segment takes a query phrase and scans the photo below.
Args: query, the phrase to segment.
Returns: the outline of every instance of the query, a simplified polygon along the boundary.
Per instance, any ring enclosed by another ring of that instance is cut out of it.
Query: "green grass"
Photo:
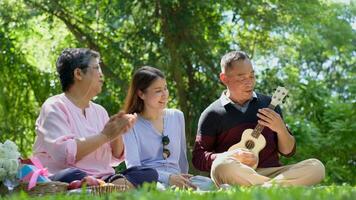
[[[114,193],[104,196],[95,196],[87,194],[69,195],[55,195],[40,197],[29,197],[24,193],[1,197],[0,199],[14,200],[29,199],[56,200],[70,199],[79,200],[110,199],[141,200],[146,200],[150,199],[157,200],[178,199],[197,200],[240,200],[248,199],[263,200],[280,200],[297,199],[304,200],[308,199],[319,200],[335,200],[340,199],[345,200],[349,199],[356,200],[356,187],[348,186],[323,186],[321,187],[274,187],[270,188],[252,187],[247,188],[245,187],[237,187],[226,190],[200,193],[192,191],[182,190],[174,190],[160,191],[147,187],[127,192],[118,193]]]

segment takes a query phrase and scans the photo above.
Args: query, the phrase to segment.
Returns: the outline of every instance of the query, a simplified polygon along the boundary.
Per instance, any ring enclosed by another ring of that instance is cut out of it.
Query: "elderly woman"
[[[58,59],[56,64],[63,92],[63,93],[49,98],[43,105],[39,116],[36,122],[36,129],[37,137],[33,148],[34,154],[49,171],[52,175],[50,178],[57,181],[70,182],[74,180],[79,180],[88,175],[100,178],[107,182],[111,182],[115,184],[121,184],[128,179],[128,186],[132,188],[140,185],[144,182],[153,182],[157,180],[158,174],[154,169],[138,167],[128,169],[122,172],[123,176],[117,175],[112,167],[117,165],[123,160],[124,148],[122,134],[126,132],[132,127],[136,120],[136,114],[125,114],[121,112],[109,118],[108,114],[103,107],[91,101],[91,99],[101,92],[104,80],[102,72],[99,64],[100,58],[100,54],[90,49],[76,48],[64,50]]]

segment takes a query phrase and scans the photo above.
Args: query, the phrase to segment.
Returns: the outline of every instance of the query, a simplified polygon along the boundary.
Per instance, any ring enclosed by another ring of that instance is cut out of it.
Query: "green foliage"
[[[64,47],[88,47],[101,52],[105,82],[104,90],[95,100],[113,114],[122,108],[129,81],[134,70],[143,65],[150,65],[160,68],[166,73],[171,99],[169,106],[181,109],[185,113],[188,147],[190,151],[194,142],[196,128],[200,114],[212,101],[219,97],[224,87],[219,80],[220,67],[219,62],[222,55],[231,49],[242,49],[250,54],[256,68],[257,82],[256,91],[271,95],[277,86],[282,85],[290,89],[289,97],[283,106],[284,116],[298,143],[296,156],[284,162],[290,163],[311,157],[315,157],[323,161],[326,166],[328,175],[325,184],[340,183],[346,182],[355,185],[355,160],[356,150],[353,135],[356,131],[355,122],[356,67],[355,32],[356,4],[352,2],[343,4],[332,1],[313,0],[271,1],[258,0],[248,1],[188,1],[184,0],[132,1],[112,0],[92,1],[74,0],[70,1],[38,0],[1,0],[0,5],[0,140],[11,139],[17,142],[23,155],[29,155],[35,135],[35,123],[40,107],[46,98],[60,92],[60,88],[54,66],[55,60]]]

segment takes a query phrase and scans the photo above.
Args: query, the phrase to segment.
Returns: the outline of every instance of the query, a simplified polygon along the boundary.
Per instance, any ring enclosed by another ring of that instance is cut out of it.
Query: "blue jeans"
[[[62,170],[53,175],[49,177],[52,181],[57,181],[69,183],[75,180],[82,180],[85,176],[89,176],[88,175],[87,173],[80,170],[76,168],[68,168],[63,170]]]

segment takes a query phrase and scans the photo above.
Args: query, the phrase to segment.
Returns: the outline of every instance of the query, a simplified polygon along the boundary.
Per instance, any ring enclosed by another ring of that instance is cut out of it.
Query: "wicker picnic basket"
[[[91,194],[98,195],[103,195],[115,192],[122,192],[128,190],[128,187],[125,185],[119,185],[107,184],[109,185],[97,186],[93,186],[86,188],[89,190]]]
[[[40,196],[48,194],[53,194],[64,193],[67,191],[68,183],[55,181],[49,181],[51,182],[41,183],[37,183],[35,187],[30,190],[28,190],[28,183],[24,183],[19,185],[18,189],[24,191],[30,195],[38,196],[38,195]]]
[[[120,192],[127,191],[128,189],[128,187],[124,185],[104,184],[106,185],[96,186],[91,186],[80,188],[68,190],[67,194],[71,195],[74,194],[82,194],[83,192],[87,194],[98,195],[100,196],[103,195],[109,194],[115,192]]]
[[[54,194],[65,193],[67,190],[68,184],[63,182],[53,181],[49,182],[43,183],[37,183],[35,187],[30,190],[28,190],[28,183],[21,183],[16,187],[14,188],[13,192],[16,193],[22,191],[23,191],[31,196],[41,196],[49,194]],[[7,188],[2,184],[1,183],[0,189],[0,193],[3,194],[7,194],[8,192]]]

